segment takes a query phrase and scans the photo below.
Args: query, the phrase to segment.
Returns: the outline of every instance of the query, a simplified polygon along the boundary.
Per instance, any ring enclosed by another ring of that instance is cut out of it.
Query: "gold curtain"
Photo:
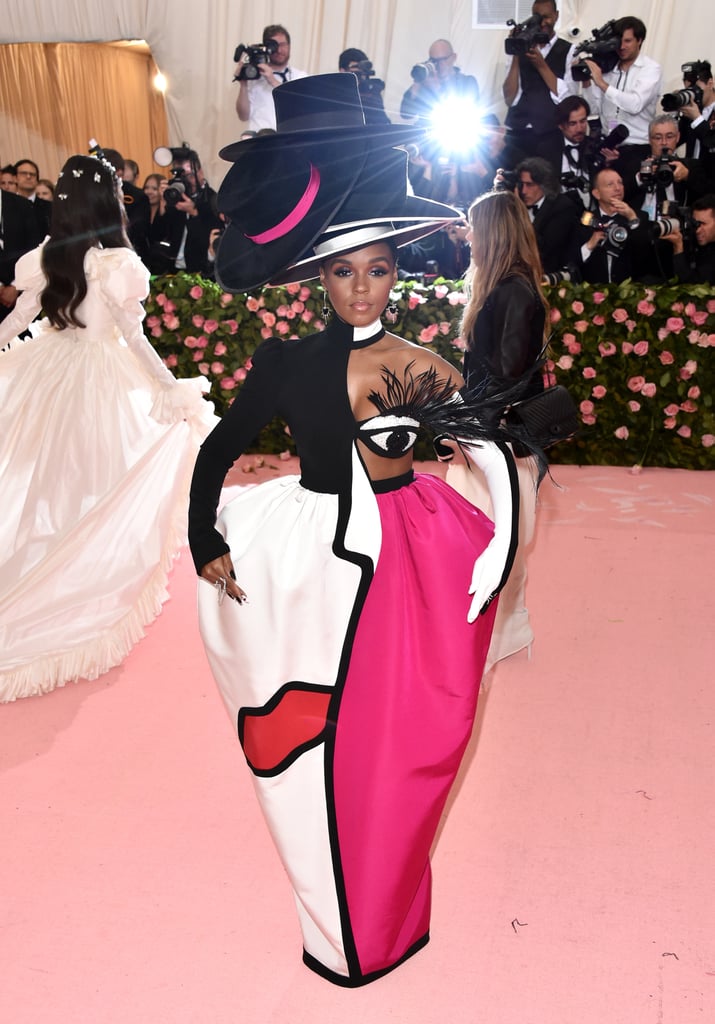
[[[158,68],[147,48],[97,43],[25,43],[0,45],[0,165],[29,157],[39,164],[41,176],[55,180],[65,160],[74,153],[87,153],[89,138],[96,138],[100,145],[116,149],[140,165],[140,186],[147,174],[162,170],[153,163],[152,154],[156,146],[168,144],[168,128],[163,95],[154,89],[153,80]]]

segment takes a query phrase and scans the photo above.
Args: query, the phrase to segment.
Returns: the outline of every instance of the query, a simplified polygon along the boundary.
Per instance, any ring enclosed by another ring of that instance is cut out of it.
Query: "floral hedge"
[[[628,282],[596,289],[588,285],[563,284],[550,289],[552,341],[546,366],[547,380],[565,384],[580,407],[582,427],[578,437],[551,450],[552,461],[583,464],[644,465],[698,469],[715,468],[715,376],[713,365],[715,342],[715,290],[705,286],[669,286],[649,288]],[[212,382],[211,396],[220,414],[228,407],[250,367],[252,353],[265,337],[295,338],[321,329],[322,290],[316,285],[297,285],[238,295],[227,294],[216,284],[194,275],[181,274],[154,279],[147,304],[146,333],[159,353],[179,378],[204,373]],[[423,344],[460,367],[463,347],[457,332],[465,298],[460,284],[439,280],[429,287],[415,282],[398,282],[395,295],[401,316],[396,330],[402,337]],[[293,448],[282,423],[275,422],[256,441],[256,450],[275,453]],[[431,457],[430,449],[423,444],[417,455]]]

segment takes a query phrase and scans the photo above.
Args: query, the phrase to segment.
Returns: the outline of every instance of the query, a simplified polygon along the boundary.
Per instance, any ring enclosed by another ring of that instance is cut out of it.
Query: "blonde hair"
[[[469,208],[468,217],[473,239],[471,248],[479,253],[479,264],[470,267],[467,284],[468,298],[461,324],[461,336],[469,341],[476,319],[488,296],[501,281],[510,276],[521,276],[531,285],[540,298],[548,314],[548,305],[541,286],[543,272],[533,227],[523,201],[511,191],[494,191],[479,196]]]

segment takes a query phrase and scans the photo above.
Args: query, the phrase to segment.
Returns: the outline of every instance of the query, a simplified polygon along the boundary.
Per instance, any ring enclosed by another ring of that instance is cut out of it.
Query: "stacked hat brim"
[[[314,260],[313,244],[336,224],[390,222],[387,235],[402,244],[420,237],[460,214],[452,208],[407,195],[406,153],[393,148],[419,136],[422,131],[406,125],[366,126],[355,75],[341,73],[303,78],[277,87],[273,92],[278,130],[222,148],[220,156],[235,161],[220,188],[218,198],[219,210],[227,216],[228,225],[219,245],[216,260],[216,278],[226,291],[247,291],[269,283],[284,283],[315,276],[311,267],[301,279],[287,270]]]

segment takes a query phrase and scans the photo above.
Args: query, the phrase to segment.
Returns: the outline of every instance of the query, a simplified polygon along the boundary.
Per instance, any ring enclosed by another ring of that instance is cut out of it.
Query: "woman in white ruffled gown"
[[[204,378],[177,381],[142,334],[143,302],[148,292],[148,272],[126,241],[115,176],[107,164],[92,157],[76,156],[67,161],[59,180],[51,236],[17,263],[15,284],[22,296],[0,330],[0,466],[0,701],[44,693],[71,680],[96,677],[122,661],[167,600],[167,573],[185,540],[188,487],[198,446],[217,420],[201,393],[209,386]],[[24,343],[16,339],[30,324],[33,337]],[[42,308],[50,318],[31,323]]]

